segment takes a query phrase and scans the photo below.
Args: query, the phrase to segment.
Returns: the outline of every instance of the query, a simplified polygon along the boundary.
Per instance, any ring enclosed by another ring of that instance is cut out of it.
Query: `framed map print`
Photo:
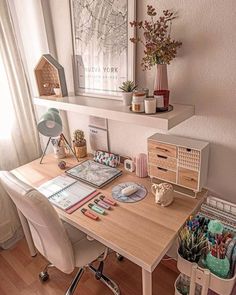
[[[134,64],[135,63],[134,44],[128,40],[135,35],[134,29],[129,24],[129,22],[135,20],[136,13],[136,0],[70,0],[71,12],[71,19],[73,38],[73,49],[74,51],[73,58],[75,95],[99,96],[106,98],[118,98],[122,95],[118,87],[126,80],[134,80],[135,71]]]

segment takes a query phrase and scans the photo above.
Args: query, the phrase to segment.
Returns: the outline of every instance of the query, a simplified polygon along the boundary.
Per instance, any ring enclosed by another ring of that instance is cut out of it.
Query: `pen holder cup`
[[[56,158],[61,159],[66,157],[65,149],[64,146],[53,146],[54,154]]]
[[[226,278],[229,272],[230,268],[230,264],[228,259],[226,256],[224,259],[220,259],[216,257],[215,257],[210,253],[209,252],[206,258],[206,264],[210,271],[216,275],[222,278]]]

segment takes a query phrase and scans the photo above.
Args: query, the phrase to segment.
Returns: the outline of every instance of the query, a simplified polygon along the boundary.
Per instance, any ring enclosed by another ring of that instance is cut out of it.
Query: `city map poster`
[[[134,17],[134,1],[122,0],[71,0],[71,12],[73,32],[74,54],[74,67],[76,90],[76,94],[84,93],[112,95],[118,96],[120,91],[119,88],[123,81],[130,79],[133,80],[133,51],[132,44],[129,40],[132,35],[132,29],[129,24],[129,21],[132,21],[131,17]]]

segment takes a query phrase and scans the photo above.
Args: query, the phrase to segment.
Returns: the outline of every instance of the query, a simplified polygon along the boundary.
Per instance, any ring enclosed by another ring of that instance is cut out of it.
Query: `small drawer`
[[[155,141],[149,140],[148,143],[148,151],[153,153],[157,153],[159,155],[163,156],[172,157],[176,158],[176,146],[162,143]]]
[[[176,171],[177,167],[177,160],[178,159],[165,156],[160,155],[156,153],[149,153],[148,158],[149,164],[150,164],[164,168]]]
[[[198,187],[198,172],[194,171],[184,168],[179,167],[178,172],[178,180],[177,184],[182,185],[189,188],[193,189],[197,189]]]
[[[176,183],[176,172],[160,167],[159,166],[149,165],[149,173],[151,177],[155,177],[158,178],[174,183]]]
[[[178,147],[178,160],[179,166],[193,170],[198,171],[200,168],[200,151],[188,148],[180,147]]]

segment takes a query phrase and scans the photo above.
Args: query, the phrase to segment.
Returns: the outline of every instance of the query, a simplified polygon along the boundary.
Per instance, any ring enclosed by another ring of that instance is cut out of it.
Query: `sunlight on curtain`
[[[14,118],[13,113],[13,107],[11,99],[11,95],[5,69],[4,67],[2,58],[0,53],[0,78],[1,76],[0,83],[1,94],[0,105],[0,139],[5,139],[10,138],[10,136],[13,125]]]

